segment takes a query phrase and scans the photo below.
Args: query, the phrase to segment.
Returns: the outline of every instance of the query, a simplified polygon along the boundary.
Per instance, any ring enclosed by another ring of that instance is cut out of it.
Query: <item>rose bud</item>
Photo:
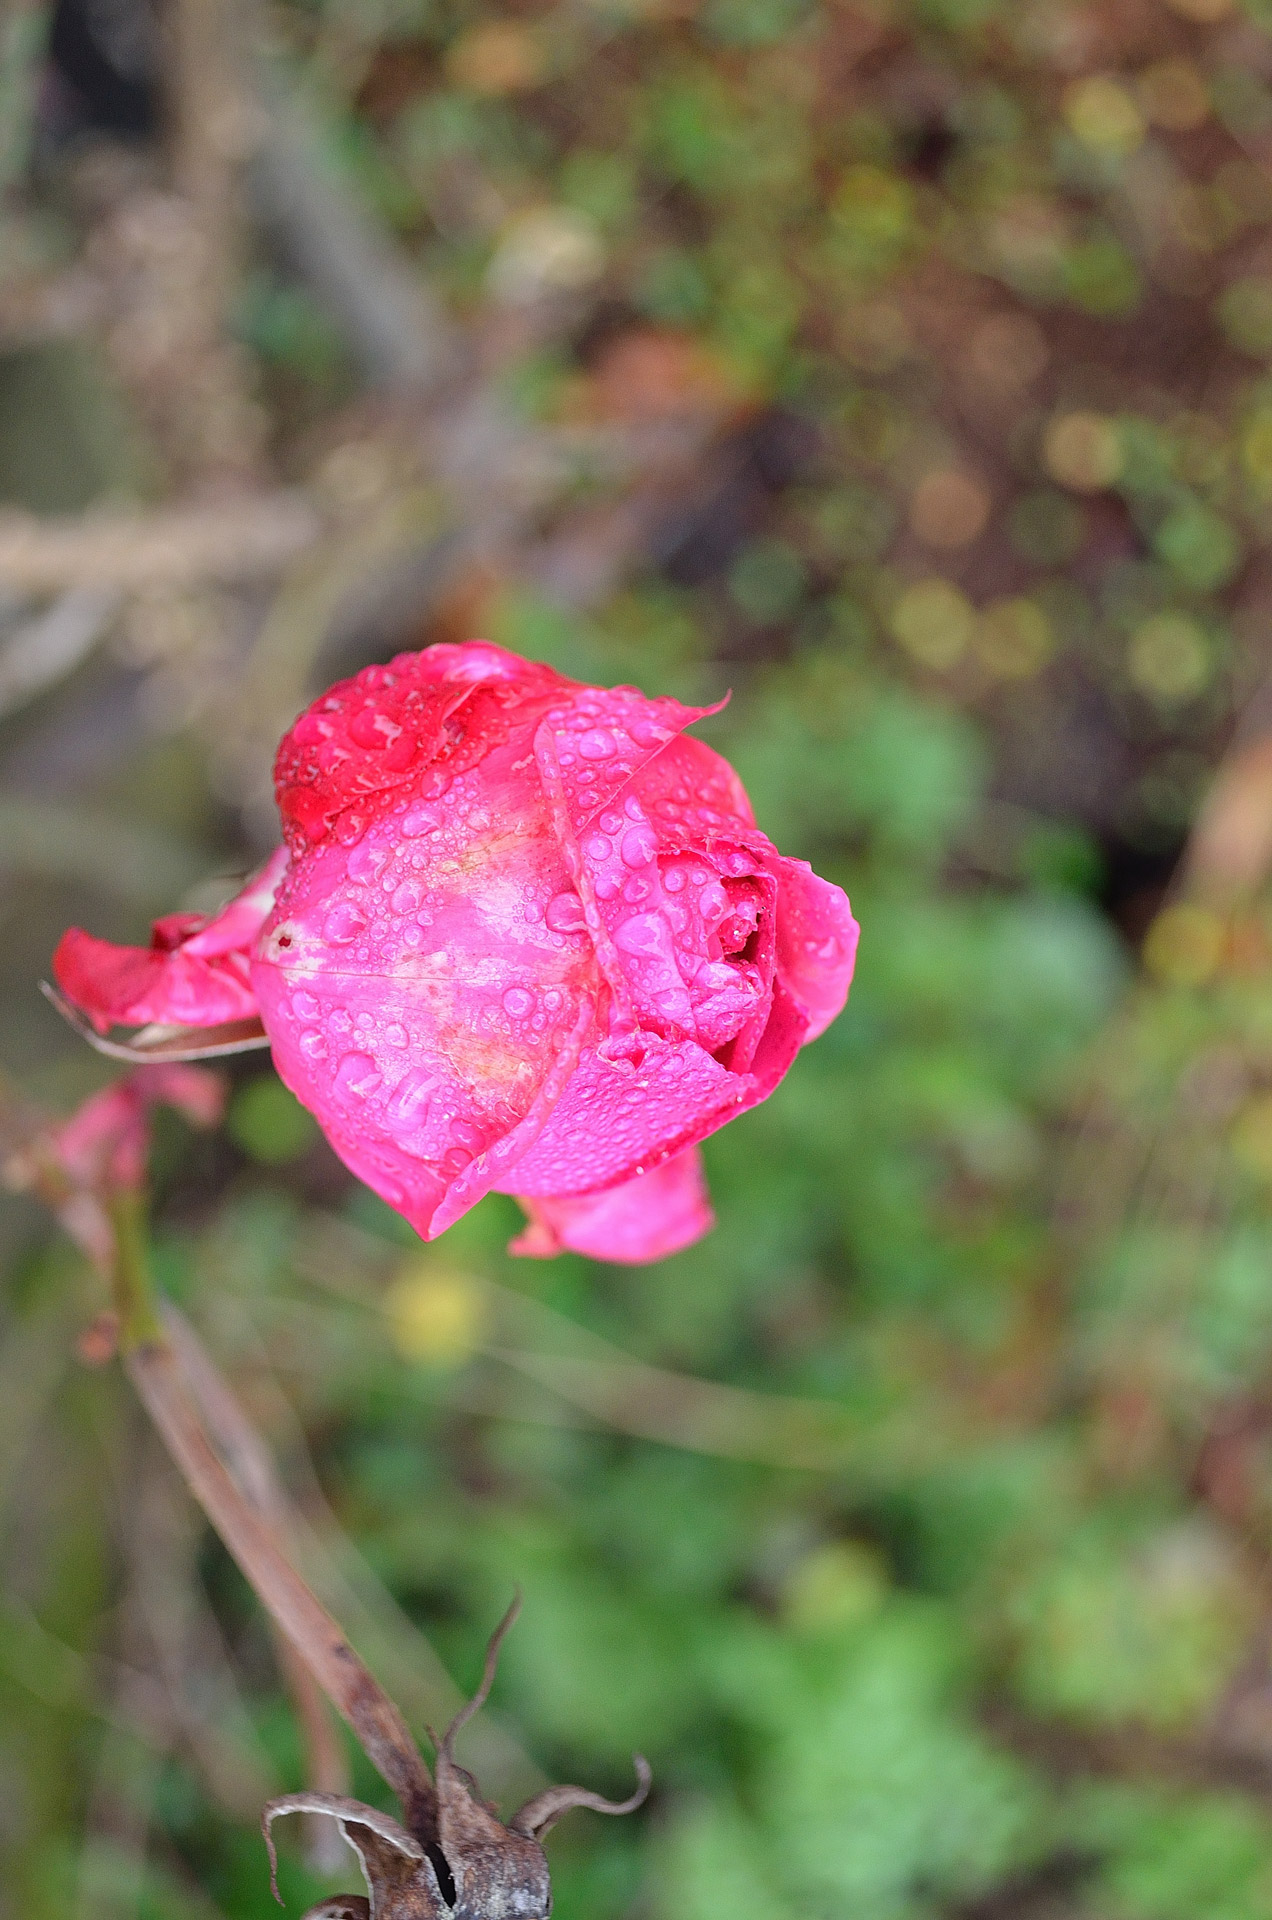
[[[429,1240],[492,1189],[517,1195],[531,1219],[515,1250],[542,1255],[573,1247],[596,1258],[641,1263],[688,1246],[712,1225],[695,1144],[773,1091],[801,1046],[822,1032],[846,1001],[858,931],[844,892],[778,852],[756,827],[743,787],[726,761],[683,730],[713,710],[577,683],[483,641],[407,653],[335,686],[304,712],[281,743],[274,772],[286,846],[214,919],[175,915],[157,923],[151,949],[116,948],[72,928],[54,956],[58,986],[103,1034],[113,1023],[213,1027],[258,1013],[283,1080],[317,1119],[343,1161]]]

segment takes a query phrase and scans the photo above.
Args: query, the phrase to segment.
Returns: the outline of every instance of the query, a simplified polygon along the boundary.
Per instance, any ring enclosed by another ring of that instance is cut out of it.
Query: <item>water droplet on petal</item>
[[[549,902],[545,912],[546,924],[555,932],[574,932],[583,930],[586,925],[586,918],[580,896],[571,889],[556,896]]]
[[[365,915],[355,902],[343,899],[328,914],[324,922],[324,937],[334,944],[348,944],[364,931],[367,923]]]
[[[336,1069],[335,1086],[338,1093],[364,1100],[379,1088],[383,1077],[371,1056],[360,1052],[354,1052],[344,1056]]]
[[[326,1039],[319,1029],[308,1029],[300,1035],[298,1045],[301,1052],[310,1060],[319,1060],[325,1058],[328,1051]]]
[[[303,990],[298,990],[292,996],[291,1003],[293,1011],[298,1017],[311,1020],[317,1018],[320,1011],[320,1003],[313,994]]]
[[[440,825],[440,816],[434,807],[418,804],[409,808],[401,823],[401,831],[408,838],[419,837]]]
[[[437,1075],[425,1069],[417,1068],[407,1075],[394,1092],[389,1109],[391,1116],[396,1123],[421,1124],[426,1116],[431,1094],[437,1084]]]
[[[335,826],[335,837],[340,844],[351,847],[360,841],[366,830],[368,824],[367,815],[355,809],[351,809],[340,815]]]
[[[408,880],[399,885],[391,897],[391,905],[395,912],[405,914],[414,912],[421,904],[422,892],[418,883]]]
[[[653,858],[656,851],[656,840],[652,829],[645,824],[634,826],[625,834],[621,844],[621,856],[624,863],[631,868],[639,868],[648,864]]]
[[[530,1013],[534,1005],[534,996],[524,988],[512,987],[507,990],[502,997],[502,1003],[506,1012],[514,1019],[521,1019]]]
[[[378,843],[363,841],[350,852],[347,864],[347,871],[352,879],[359,882],[369,882],[377,878],[389,860],[389,850]]]

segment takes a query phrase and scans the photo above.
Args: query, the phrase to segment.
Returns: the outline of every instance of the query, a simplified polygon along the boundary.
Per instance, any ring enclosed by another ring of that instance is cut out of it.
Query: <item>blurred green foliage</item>
[[[464,318],[488,313],[530,215],[596,273],[575,325],[503,370],[502,397],[538,426],[627,425],[711,398],[729,456],[647,565],[583,611],[511,567],[458,597],[493,638],[584,678],[732,702],[704,733],[739,766],[766,832],[849,889],[864,933],[850,1007],[769,1101],[706,1144],[717,1232],[650,1271],[508,1260],[516,1207],[493,1196],[429,1250],[346,1176],[270,1072],[240,1062],[223,1134],[161,1129],[155,1156],[157,1266],[275,1445],[304,1512],[367,1607],[348,1624],[421,1729],[437,1682],[421,1632],[464,1686],[514,1583],[526,1592],[492,1709],[534,1762],[504,1760],[500,1792],[533,1769],[624,1793],[633,1747],[653,1761],[654,1803],[631,1823],[574,1816],[549,1843],[563,1920],[1272,1920],[1267,1562],[1272,1530],[1272,927],[1261,867],[1236,900],[1162,889],[1235,726],[1265,680],[1272,489],[1272,15],[1214,0],[855,0],[486,6],[477,0],[279,0],[271,41],[320,103],[345,174]],[[74,1341],[102,1303],[62,1239],[15,1200],[0,1354],[0,1509],[8,1568],[0,1621],[0,1912],[27,1920],[148,1920],[272,1911],[252,1798],[300,1781],[300,1741],[257,1610],[220,1548],[192,1529],[116,1372],[80,1366]],[[252,859],[200,707],[151,624],[30,714],[0,720],[15,793],[5,988],[21,1010],[64,922],[139,937],[162,834],[176,873],[226,873]],[[43,512],[157,487],[139,426],[98,368],[59,344],[0,361],[0,495]],[[337,437],[354,378],[334,317],[271,260],[246,272],[232,314],[284,472],[305,474],[316,420]],[[64,1109],[103,1075],[38,1012],[18,1012],[10,1054],[35,1093]],[[629,1361],[658,1369],[676,1416],[658,1436],[632,1412]],[[289,1845],[281,1884],[293,1907],[355,1876],[324,1877]],[[794,1457],[808,1400],[843,1417],[817,1463]],[[98,753],[126,686],[152,731]],[[30,765],[74,767],[75,808],[41,796]],[[1272,812],[1256,764],[1239,825]],[[127,880],[113,879],[100,849],[137,843]],[[240,659],[211,649],[200,671],[233,685]],[[712,1383],[740,1394],[721,1434]]]

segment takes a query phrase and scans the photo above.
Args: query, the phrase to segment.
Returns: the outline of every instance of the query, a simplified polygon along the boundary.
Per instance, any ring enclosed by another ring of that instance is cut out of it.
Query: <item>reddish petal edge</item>
[[[140,1026],[154,1023],[190,1027],[218,1026],[249,1018],[256,1013],[256,1001],[247,982],[231,973],[225,963],[143,948],[119,946],[72,927],[63,936],[53,956],[53,975],[66,998],[86,1014],[98,1032],[104,1035],[113,1025]]]
[[[637,1265],[664,1259],[696,1242],[715,1226],[715,1217],[708,1197],[699,1148],[690,1146],[648,1172],[597,1193],[557,1198],[517,1198],[529,1217],[526,1229],[509,1244],[510,1253],[544,1259],[569,1250],[604,1262]]]
[[[247,951],[272,907],[274,893],[288,862],[285,849],[280,848],[246,886],[204,925],[195,916],[170,916],[156,924],[156,941],[149,948],[116,945],[74,926],[65,932],[53,956],[54,979],[68,1001],[84,1013],[100,1035],[114,1026],[220,1027],[255,1017],[258,1006],[247,976]],[[178,925],[189,917],[189,932]]]

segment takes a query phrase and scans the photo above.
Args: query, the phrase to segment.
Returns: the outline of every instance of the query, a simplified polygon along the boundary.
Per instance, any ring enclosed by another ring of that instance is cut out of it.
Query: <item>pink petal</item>
[[[532,698],[528,719],[488,729],[478,765],[448,762],[444,785],[426,768],[423,789],[409,781],[351,848],[335,837],[313,846],[291,871],[253,957],[253,982],[281,1076],[317,1119],[346,1164],[430,1238],[473,1204],[530,1144],[567,1081],[593,1016],[599,986],[592,946],[580,921],[563,931],[553,905],[569,892],[569,878],[548,821],[531,746],[541,709]]]
[[[172,953],[114,945],[73,927],[64,934],[53,957],[53,974],[65,997],[86,1014],[100,1033],[115,1025],[141,1026],[152,1023],[189,1026],[215,1026],[255,1015],[256,1005],[245,967],[235,970],[236,955],[209,961],[189,957],[180,949]]]
[[[280,845],[265,865],[207,924],[183,941],[186,954],[209,959],[233,951],[248,951],[272,908],[277,890],[288,868],[289,856],[286,848]]]
[[[843,1009],[853,975],[859,930],[844,890],[816,875],[805,861],[779,857],[777,867],[779,888],[777,922],[777,964],[780,978],[809,1018],[804,1044],[816,1039]]]
[[[762,1097],[760,1082],[751,1074],[733,1075],[692,1040],[669,1040],[644,1032],[615,1037],[583,1052],[577,1070],[537,1138],[510,1173],[496,1181],[497,1189],[521,1196],[556,1198],[616,1185],[675,1150],[695,1144]]]
[[[221,1117],[227,1089],[221,1075],[184,1064],[142,1067],[88,1098],[70,1118],[49,1136],[58,1162],[73,1186],[110,1192],[136,1190],[144,1183],[150,1138],[149,1108],[160,1103],[177,1107],[193,1125],[212,1126]]]
[[[528,1217],[527,1229],[509,1245],[511,1253],[543,1258],[568,1250],[610,1263],[641,1264],[666,1258],[699,1240],[714,1224],[698,1150],[690,1147],[665,1161],[659,1166],[604,1191],[565,1198],[522,1198]]]
[[[525,725],[575,685],[546,667],[527,662],[487,643],[476,642],[403,654],[333,686],[298,719],[280,744],[275,765],[276,792],[286,839],[296,856],[334,835],[343,845],[354,845],[393,795],[410,789],[417,798],[427,798],[430,772],[439,793],[454,775],[475,764],[515,726]]]
[[[272,907],[275,890],[287,867],[287,852],[280,848],[245,888],[214,917],[174,913],[154,923],[151,948],[114,945],[73,927],[63,936],[53,957],[54,977],[67,999],[85,1013],[102,1034],[113,1025],[213,1026],[254,1016],[257,1010],[248,972],[247,951]]]
[[[134,1069],[129,1077],[148,1105],[163,1104],[179,1112],[193,1126],[208,1128],[218,1124],[223,1114],[228,1092],[228,1083],[221,1073],[194,1065],[181,1063],[158,1063]]]

